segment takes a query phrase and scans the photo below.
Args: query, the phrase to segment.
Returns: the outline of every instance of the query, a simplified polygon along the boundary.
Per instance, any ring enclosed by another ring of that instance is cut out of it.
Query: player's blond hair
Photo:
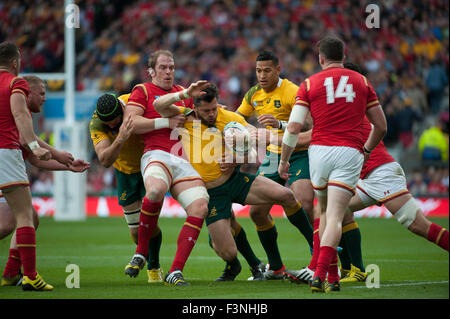
[[[167,50],[159,50],[154,52],[149,56],[148,63],[149,68],[154,69],[156,65],[158,57],[161,55],[165,55],[173,59],[173,53]]]
[[[39,77],[34,75],[26,75],[22,77],[28,82],[28,83],[30,87],[33,86],[35,86],[41,84],[41,83],[45,85],[45,81]]]

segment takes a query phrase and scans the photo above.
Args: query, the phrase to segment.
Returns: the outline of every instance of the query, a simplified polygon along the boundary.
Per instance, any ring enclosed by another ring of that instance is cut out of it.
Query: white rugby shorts
[[[364,157],[359,151],[352,147],[336,146],[312,145],[308,149],[311,183],[317,196],[326,196],[328,187],[335,187],[347,191],[353,195],[355,192],[355,188],[358,181],[363,164]]]
[[[0,149],[0,190],[7,189],[16,186],[29,186],[29,182],[28,177],[26,171],[25,163],[22,155],[22,151],[18,149]]]
[[[390,200],[408,193],[406,177],[402,167],[396,162],[392,162],[381,165],[370,172],[370,174],[365,179],[361,179],[358,181],[356,190],[358,195],[366,206],[377,205],[381,205]]]
[[[201,176],[197,172],[188,161],[182,158],[161,150],[152,150],[144,153],[141,159],[141,170],[142,176],[144,176],[145,170],[149,164],[154,163],[158,163],[165,167],[167,171],[170,175],[172,182],[169,188],[176,184],[180,182],[191,180],[202,180]]]

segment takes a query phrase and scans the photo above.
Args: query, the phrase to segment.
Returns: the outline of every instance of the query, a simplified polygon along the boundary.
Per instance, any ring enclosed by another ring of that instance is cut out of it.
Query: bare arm
[[[130,136],[133,129],[133,124],[132,119],[129,115],[123,122],[120,127],[119,132],[115,140],[111,143],[109,139],[104,139],[95,145],[95,150],[99,159],[100,163],[105,167],[110,167],[118,158],[123,145],[127,141]]]
[[[143,117],[144,110],[137,106],[131,105],[127,105],[125,109],[124,118],[130,117],[133,123],[133,127],[132,134],[144,134],[156,129],[165,128],[169,128],[174,129],[174,128],[183,126],[185,119],[184,115],[179,113],[179,108],[177,107],[178,111],[177,115],[173,116],[169,118],[159,118],[151,119]]]
[[[209,82],[202,80],[190,84],[189,88],[178,92],[166,94],[159,97],[152,103],[155,109],[161,116],[166,117],[171,117],[180,114],[180,108],[176,105],[174,103],[181,100],[199,96],[206,94],[202,91],[209,86]]]
[[[24,141],[30,149],[32,153],[40,159],[47,160],[51,158],[51,153],[47,150],[42,148],[38,143],[35,138],[32,121],[29,111],[26,104],[26,100],[24,95],[19,93],[13,93],[10,98],[11,110],[13,116],[18,130],[20,135]]]
[[[369,121],[372,123],[373,127],[366,142],[364,146],[368,151],[372,151],[384,137],[387,131],[387,127],[386,120],[382,107],[379,105],[370,108],[366,111],[366,115]]]
[[[52,155],[52,158],[59,162],[60,163],[66,165],[70,165],[74,159],[72,154],[68,152],[58,150],[47,143],[37,136],[35,136],[36,139],[41,147],[46,149],[50,151]]]
[[[42,169],[53,171],[60,171],[69,170],[73,172],[83,172],[90,167],[90,163],[80,159],[74,160],[69,166],[59,163],[58,161],[51,159],[47,161],[43,161],[39,159],[33,155],[30,155],[27,160],[32,165]]]

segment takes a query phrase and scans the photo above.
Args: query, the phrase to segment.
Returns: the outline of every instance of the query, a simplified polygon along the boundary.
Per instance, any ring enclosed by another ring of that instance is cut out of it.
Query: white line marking
[[[380,284],[380,288],[383,287],[390,287],[409,286],[427,285],[436,284],[447,284],[450,282],[447,280],[443,280],[445,281],[435,281],[415,282],[402,283],[394,284]],[[374,288],[368,288],[365,286],[347,286],[349,287],[344,286],[345,289],[349,288],[358,289],[363,288],[372,289]]]

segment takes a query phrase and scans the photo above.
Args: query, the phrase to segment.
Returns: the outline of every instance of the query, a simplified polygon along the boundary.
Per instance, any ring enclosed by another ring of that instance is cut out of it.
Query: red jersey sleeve
[[[366,109],[379,105],[379,101],[375,91],[369,81],[364,77],[365,82],[368,87],[369,93],[368,91],[367,101],[367,105]]]
[[[143,84],[139,84],[134,87],[128,100],[127,105],[131,105],[135,106],[140,107],[145,110],[147,108],[148,100],[148,93],[146,88]]]
[[[10,86],[11,90],[11,95],[15,93],[20,93],[25,95],[25,97],[27,97],[30,91],[28,83],[26,80],[20,77],[15,77],[15,78],[11,80]]]
[[[295,104],[298,105],[307,106],[305,107],[310,108],[310,103],[308,95],[309,88],[310,86],[309,79],[307,79],[303,82],[302,82],[297,92],[297,95],[295,99],[296,100]]]

